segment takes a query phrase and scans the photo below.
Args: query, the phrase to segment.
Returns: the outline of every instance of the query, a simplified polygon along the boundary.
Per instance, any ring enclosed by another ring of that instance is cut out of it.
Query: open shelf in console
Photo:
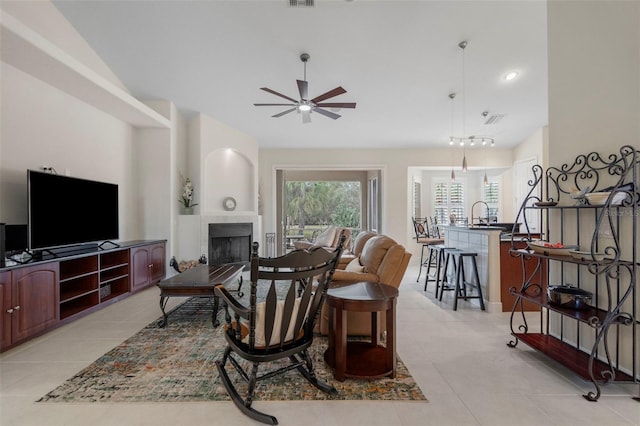
[[[130,273],[129,260],[129,250],[119,250],[116,251],[100,254],[100,269],[99,274],[100,296],[100,303],[129,292],[130,288],[129,277]]]
[[[91,292],[83,294],[74,298],[69,299],[64,302],[61,301],[60,308],[60,320],[64,319],[81,312],[99,303],[99,298],[97,289]]]
[[[98,304],[98,257],[94,255],[83,257],[60,261],[59,266],[60,273],[59,290],[60,312],[60,318],[64,319],[86,309]]]

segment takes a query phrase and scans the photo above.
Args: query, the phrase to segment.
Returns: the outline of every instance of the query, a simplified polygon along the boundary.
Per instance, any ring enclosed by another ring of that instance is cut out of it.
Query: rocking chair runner
[[[312,384],[326,393],[337,394],[336,389],[317,379],[314,372],[312,361],[307,352],[313,341],[315,321],[318,317],[329,284],[342,252],[345,236],[333,252],[317,246],[308,250],[296,250],[278,258],[263,258],[258,256],[258,243],[254,243],[251,261],[251,287],[249,305],[245,307],[227,291],[224,286],[216,286],[214,292],[224,300],[226,322],[224,334],[228,345],[220,359],[216,361],[217,369],[229,395],[239,409],[254,420],[273,425],[278,424],[276,417],[255,410],[252,405],[257,382],[291,370],[296,369]],[[247,382],[248,388],[243,398],[236,389],[228,374],[226,366],[228,360],[243,380]],[[286,366],[257,375],[260,364],[274,361],[288,357],[289,362]],[[267,286],[266,299],[258,303],[257,290],[261,286]],[[251,371],[245,370],[235,355],[249,362]],[[276,283],[281,287],[277,293]]]

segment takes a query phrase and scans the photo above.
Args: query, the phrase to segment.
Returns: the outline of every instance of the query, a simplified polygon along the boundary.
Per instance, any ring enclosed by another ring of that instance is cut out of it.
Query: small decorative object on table
[[[193,203],[193,193],[194,189],[193,184],[190,179],[191,178],[187,178],[183,180],[183,187],[181,199],[180,198],[179,202],[182,206],[182,213],[187,215],[193,214],[193,208],[199,204]]]

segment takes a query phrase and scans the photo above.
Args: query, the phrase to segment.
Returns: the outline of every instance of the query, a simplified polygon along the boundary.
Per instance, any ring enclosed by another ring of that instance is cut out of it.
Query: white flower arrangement
[[[189,208],[199,205],[193,202],[193,193],[194,189],[193,184],[190,179],[191,178],[186,178],[183,184],[182,197],[179,201],[183,206],[185,208]]]

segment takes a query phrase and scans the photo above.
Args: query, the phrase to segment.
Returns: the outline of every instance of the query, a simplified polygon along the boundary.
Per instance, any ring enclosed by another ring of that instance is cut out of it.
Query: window
[[[368,209],[368,216],[369,230],[376,232],[378,232],[379,227],[378,220],[378,198],[379,196],[378,181],[377,177],[372,177],[374,178],[369,179],[368,186],[368,198],[369,202]]]
[[[422,216],[421,211],[421,183],[419,182],[414,182],[413,185],[413,217],[417,218]]]
[[[434,214],[437,219],[438,223],[449,223],[451,215],[455,215],[456,221],[463,221],[466,219],[465,212],[465,181],[457,181],[453,182],[448,179],[442,178],[433,178],[433,189],[432,191],[434,199]]]
[[[499,181],[495,178],[490,178],[489,182],[485,186],[483,183],[483,199],[487,204],[489,208],[488,214],[490,221],[498,221],[498,211],[500,199],[500,185]]]

